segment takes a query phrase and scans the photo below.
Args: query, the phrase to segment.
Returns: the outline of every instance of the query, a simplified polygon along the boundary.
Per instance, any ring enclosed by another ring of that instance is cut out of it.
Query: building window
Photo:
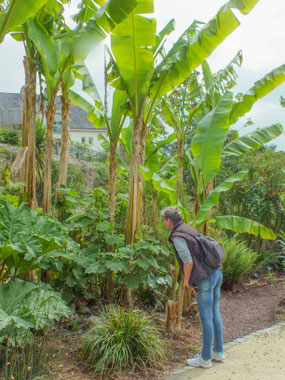
[[[86,137],[82,137],[81,139],[81,143],[86,143]]]
[[[89,137],[88,139],[88,143],[91,145],[93,145],[93,137]]]

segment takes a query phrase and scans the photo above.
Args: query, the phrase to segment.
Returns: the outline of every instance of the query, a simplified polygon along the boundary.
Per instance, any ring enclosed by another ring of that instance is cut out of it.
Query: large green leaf
[[[229,216],[217,216],[215,219],[215,223],[217,227],[231,230],[238,233],[248,233],[256,235],[254,236],[259,236],[264,239],[269,239],[273,240],[277,237],[272,231],[263,225],[259,223],[249,219],[243,217],[237,216],[227,215]]]
[[[73,67],[75,71],[75,76],[82,81],[82,90],[89,95],[94,102],[95,106],[102,112],[103,106],[103,104],[100,96],[96,86],[91,76],[89,71],[84,62],[77,62]]]
[[[76,249],[73,240],[69,237],[67,232],[59,222],[47,215],[42,215],[30,209],[26,209],[25,203],[16,208],[7,201],[0,209],[0,250],[1,260],[4,261],[7,269],[7,275],[11,275],[11,273],[18,275],[39,267],[38,263],[40,258],[47,253],[57,249]]]
[[[114,92],[113,97],[112,114],[110,126],[109,131],[109,136],[111,143],[117,146],[121,132],[122,129],[124,124],[124,115],[125,117],[127,111],[122,108],[125,104],[127,100],[127,95],[125,91],[121,91],[117,89]]]
[[[147,144],[146,149],[146,155],[145,164],[150,160],[151,156],[152,156],[163,146],[167,145],[172,142],[175,141],[176,137],[176,133],[171,133],[165,140],[161,140],[154,144]]]
[[[59,53],[56,47],[55,42],[49,34],[43,25],[39,23],[36,19],[31,19],[27,22],[28,28],[29,38],[33,41],[41,57],[43,65],[45,79],[46,77],[48,95],[50,96],[51,90],[55,84],[55,75],[58,71],[59,67]]]
[[[254,83],[254,85],[243,97],[239,102],[234,103],[230,115],[230,125],[234,124],[239,118],[249,112],[257,100],[262,98],[281,84],[285,81],[285,64],[273,70],[260,80]]]
[[[11,30],[18,26],[23,24],[39,10],[43,5],[47,3],[48,0],[9,0],[8,3],[9,5],[7,10],[4,14],[0,14],[0,42],[2,42],[5,34],[7,30]]]
[[[32,336],[28,334],[31,328],[37,329],[41,329],[51,324],[56,320],[58,321],[62,316],[69,317],[70,311],[61,298],[60,294],[53,291],[49,285],[41,283],[37,284],[30,282],[26,282],[20,279],[16,279],[6,284],[0,284],[0,341],[5,341],[9,336],[12,341],[11,343],[27,343],[27,338]]]
[[[254,131],[235,140],[226,145],[222,153],[223,156],[241,156],[252,150],[257,149],[262,145],[267,143],[281,135],[283,131],[283,128],[281,124],[273,124],[273,125],[260,129],[259,128]]]
[[[74,90],[69,90],[70,94],[70,98],[73,105],[78,106],[83,109],[86,113],[89,113],[94,108],[92,104],[80,95],[73,91]]]
[[[235,8],[239,9],[241,13],[245,15],[249,13],[255,6],[259,0],[230,0],[229,2],[225,4],[222,8],[225,9]]]
[[[222,149],[229,127],[229,113],[232,107],[233,95],[231,92],[226,92],[214,109],[210,112],[198,123],[197,132],[192,141],[191,146],[194,157],[195,157],[194,164],[196,168],[201,168],[204,176],[205,183],[209,182],[219,171],[221,162]]]
[[[101,128],[107,125],[110,143],[117,145],[124,122],[124,116],[127,111],[123,111],[123,107],[127,100],[127,94],[123,91],[115,90],[113,96],[112,113],[111,122],[109,122],[105,109],[98,91],[94,82],[85,64],[80,62],[74,65],[76,77],[82,81],[82,90],[90,96],[94,102],[94,106],[93,106],[81,96],[71,90],[70,93],[70,97],[73,104],[79,106],[88,113],[87,119],[93,124],[95,128]]]
[[[175,20],[173,19],[171,19],[167,24],[160,32],[156,37],[156,43],[154,47],[152,49],[155,54],[159,53],[158,52],[163,46],[164,40],[165,42],[165,37],[172,33],[175,29]]]
[[[233,0],[228,3],[218,11],[216,17],[212,19],[198,32],[191,36],[189,36],[188,28],[185,32],[166,56],[164,64],[160,64],[156,69],[157,78],[151,90],[152,97],[160,96],[172,90],[186,79],[192,71],[196,69],[204,60],[208,58],[218,45],[222,43],[228,35],[229,35],[240,25],[230,8],[238,8],[242,13],[247,13],[256,5],[257,0]]]
[[[227,191],[231,189],[234,183],[244,178],[248,172],[247,170],[245,171],[241,171],[235,174],[224,181],[214,189],[211,192],[203,204],[195,218],[193,222],[193,225],[199,225],[204,222],[206,218],[209,211],[215,206],[219,204],[219,197],[221,192]]]
[[[79,36],[75,42],[75,46],[76,58],[84,60],[94,46],[99,44],[106,36],[109,33],[129,15],[132,11],[142,0],[108,0],[103,3],[102,1],[91,1],[82,2],[83,8],[76,18],[77,22],[84,24],[80,31]],[[99,9],[97,5],[103,5]],[[94,14],[97,7],[98,11]],[[92,4],[90,8],[90,3]]]
[[[150,181],[152,181],[153,187],[159,192],[167,194],[172,204],[176,204],[177,202],[177,194],[176,189],[172,187],[162,178],[157,174],[150,169],[140,164],[139,165],[138,169],[143,175],[145,180]]]
[[[154,68],[154,59],[152,50],[150,49],[156,42],[156,20],[145,18],[139,14],[149,13],[153,6],[153,1],[149,0],[143,0],[127,18],[112,31],[111,41],[112,51],[115,57],[117,65],[126,86],[132,109],[133,115],[137,117],[145,96],[148,91]]]

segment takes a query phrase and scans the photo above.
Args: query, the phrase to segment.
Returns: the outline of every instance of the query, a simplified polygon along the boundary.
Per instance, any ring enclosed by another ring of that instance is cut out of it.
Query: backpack
[[[219,268],[225,258],[225,254],[224,250],[222,246],[219,242],[212,238],[204,235],[200,233],[201,234],[195,235],[190,235],[194,238],[195,238],[199,245],[204,255],[204,260],[205,264],[211,268]]]

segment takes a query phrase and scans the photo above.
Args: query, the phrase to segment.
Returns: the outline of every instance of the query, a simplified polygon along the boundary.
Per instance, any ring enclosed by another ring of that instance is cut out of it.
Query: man
[[[226,358],[223,352],[223,324],[219,308],[220,290],[223,276],[220,268],[216,269],[211,268],[204,263],[204,255],[200,248],[198,241],[194,236],[200,234],[197,229],[182,222],[180,211],[177,207],[168,207],[162,210],[161,215],[165,226],[167,230],[172,231],[168,239],[173,245],[176,257],[184,276],[185,287],[190,288],[197,299],[199,314],[202,325],[203,342],[202,353],[191,359],[186,360],[187,365],[195,367],[211,368],[212,364],[211,360],[222,361]]]

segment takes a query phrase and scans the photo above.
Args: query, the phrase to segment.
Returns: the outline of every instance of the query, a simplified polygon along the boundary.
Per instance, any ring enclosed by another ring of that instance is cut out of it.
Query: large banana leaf
[[[87,119],[93,124],[95,128],[101,128],[107,125],[107,128],[109,125],[107,117],[101,98],[93,80],[84,62],[79,62],[73,66],[74,72],[76,77],[81,80],[82,84],[82,90],[90,96],[94,103],[94,106],[88,101],[78,94],[71,90],[70,91],[70,98],[72,103],[77,106],[81,107],[84,111],[88,113]]]
[[[98,1],[88,0],[81,3],[81,10],[74,18],[77,23],[84,25],[80,30],[78,38],[74,41],[75,49],[75,60],[85,60],[91,49],[93,48],[105,39],[108,33],[109,33],[121,22],[128,16],[141,0],[116,0]]]
[[[133,115],[137,117],[143,101],[150,85],[150,80],[152,76],[154,68],[154,59],[152,50],[150,48],[155,45],[156,39],[156,21],[152,19],[147,19],[139,14],[143,14],[153,12],[153,0],[143,0],[127,18],[112,31],[111,41],[112,51],[115,57],[117,66],[126,85]]]
[[[234,8],[240,9],[239,10],[240,12],[245,15],[249,13],[255,6],[257,4],[258,0],[231,0],[221,8],[225,9]]]
[[[91,103],[81,96],[72,90],[69,90],[71,102],[76,106],[78,106],[83,109],[86,113],[89,113],[94,107]]]
[[[48,33],[44,26],[35,19],[30,19],[27,23],[28,27],[28,31],[29,37],[35,45],[41,57],[42,63],[43,63],[44,75],[46,79],[48,96],[50,97],[50,92],[52,87],[54,87],[56,79],[56,73],[58,73],[59,63],[59,53],[57,48],[56,43]]]
[[[229,216],[217,216],[215,219],[215,225],[220,228],[227,229],[231,230],[238,233],[248,233],[256,235],[254,236],[259,236],[264,239],[269,239],[273,240],[277,237],[272,231],[263,225],[259,223],[249,219],[243,217],[237,216],[227,215]]]
[[[160,66],[157,74],[158,78],[151,89],[151,95],[153,98],[165,94],[173,89],[187,78],[191,72],[197,68],[204,60],[208,58],[218,45],[240,25],[230,8],[236,8],[244,13],[248,13],[256,4],[258,0],[231,0],[219,10],[215,18],[211,19],[201,30],[190,38],[187,32],[181,37],[180,42],[175,45],[170,51],[165,60],[165,65],[162,71]]]
[[[161,116],[166,123],[177,131],[180,131],[180,127],[181,121],[180,123],[179,117],[172,109],[170,103],[165,99],[163,99],[161,106],[162,114]]]
[[[113,101],[111,122],[109,122],[105,109],[98,91],[94,82],[86,66],[82,61],[73,66],[75,70],[75,74],[77,78],[81,79],[82,83],[82,90],[90,96],[94,102],[94,106],[93,106],[81,96],[71,90],[70,93],[70,97],[73,104],[79,106],[88,113],[87,119],[93,124],[95,128],[100,128],[107,126],[109,137],[111,143],[117,145],[123,124],[124,120],[124,116],[127,112],[127,110],[122,110],[123,106],[127,100],[127,94],[123,91],[115,90],[113,97]]]
[[[226,157],[227,156],[241,156],[252,150],[257,149],[262,145],[267,143],[281,135],[283,131],[283,128],[281,124],[273,124],[273,125],[260,129],[258,129],[233,141],[226,145],[222,152],[222,156]]]
[[[211,192],[204,203],[203,204],[195,218],[193,222],[193,225],[198,225],[202,224],[205,220],[209,211],[215,206],[219,204],[219,197],[221,192],[227,191],[231,189],[234,183],[243,179],[248,172],[246,169],[245,171],[241,171],[235,174],[227,179],[219,185],[213,190]]]
[[[171,19],[167,24],[160,32],[156,37],[156,43],[153,47],[152,49],[155,54],[156,55],[163,46],[164,44],[165,39],[164,38],[170,34],[175,30],[175,20],[173,19]]]
[[[177,194],[176,189],[172,187],[163,179],[157,174],[149,168],[146,167],[140,164],[139,165],[138,169],[143,175],[145,180],[147,181],[151,181],[153,185],[154,188],[159,192],[167,194],[172,204],[177,204]]]
[[[194,163],[196,169],[201,168],[204,176],[205,183],[209,182],[219,171],[221,162],[222,149],[229,127],[229,114],[232,106],[233,96],[232,92],[227,92],[220,100],[216,107],[210,112],[198,123],[197,132],[192,141],[191,146],[193,154],[195,158]]]
[[[124,124],[125,118],[127,112],[126,108],[125,111],[123,108],[127,100],[127,95],[125,91],[121,91],[117,89],[114,92],[113,96],[112,115],[110,124],[109,133],[110,141],[116,146],[117,146],[120,136],[122,128]]]
[[[38,11],[48,0],[9,0],[8,3],[9,5],[7,11],[4,13],[0,14],[0,42],[2,42],[4,38],[5,34],[7,30],[11,30],[20,25],[24,23]]]
[[[234,124],[239,118],[249,112],[257,100],[262,98],[274,89],[285,81],[285,64],[273,70],[260,80],[254,83],[254,86],[243,96],[242,100],[238,102],[233,105],[232,110],[230,114],[230,125]]]

